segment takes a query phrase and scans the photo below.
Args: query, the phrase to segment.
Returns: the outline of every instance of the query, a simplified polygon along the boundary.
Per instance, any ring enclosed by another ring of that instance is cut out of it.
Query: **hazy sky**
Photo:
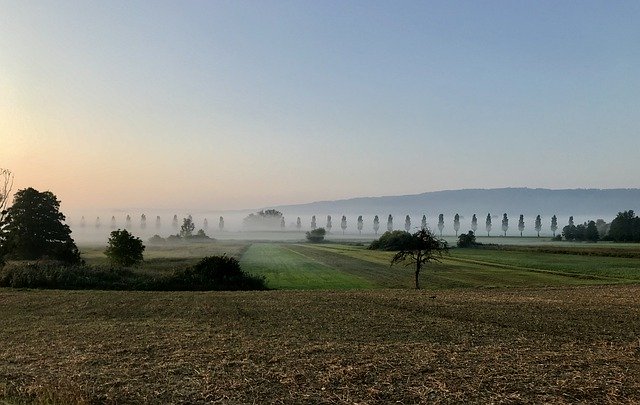
[[[29,186],[55,192],[65,207],[222,209],[243,208],[359,196],[408,194],[445,189],[519,186],[558,188],[588,188],[640,187],[640,1],[632,1],[286,1],[0,1],[0,166],[14,170],[17,189]]]

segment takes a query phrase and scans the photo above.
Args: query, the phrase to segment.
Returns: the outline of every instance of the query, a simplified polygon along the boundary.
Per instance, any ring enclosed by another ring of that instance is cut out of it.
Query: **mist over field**
[[[197,231],[202,228],[208,236],[218,239],[259,240],[304,240],[304,232],[311,229],[311,216],[316,215],[317,227],[327,227],[327,215],[332,217],[332,227],[329,239],[359,239],[370,240],[374,238],[373,219],[377,214],[380,221],[379,235],[386,231],[388,216],[393,216],[393,229],[405,229],[405,216],[410,215],[412,232],[420,227],[423,214],[427,216],[427,226],[437,233],[438,215],[443,213],[445,222],[443,236],[455,235],[453,217],[456,213],[460,215],[460,232],[466,232],[471,229],[471,216],[476,213],[478,220],[477,236],[486,236],[485,225],[487,212],[492,216],[492,236],[502,236],[501,221],[503,213],[508,213],[509,222],[508,236],[519,235],[518,220],[520,213],[525,216],[524,236],[535,236],[534,222],[536,215],[541,215],[542,225],[541,236],[551,237],[550,218],[555,214],[558,219],[559,233],[570,217],[578,224],[591,220],[602,219],[609,223],[618,212],[630,209],[640,211],[640,189],[602,190],[557,190],[510,188],[487,190],[453,190],[412,195],[360,198],[264,208],[274,208],[283,213],[285,224],[283,229],[279,225],[260,230],[248,228],[243,222],[246,217],[260,209],[228,211],[145,210],[141,209],[105,211],[86,210],[69,212],[67,220],[73,231],[73,237],[80,243],[105,243],[112,229],[125,228],[145,240],[156,234],[165,237],[179,233],[184,218],[191,214]],[[361,234],[357,228],[357,217],[363,216],[363,228]],[[341,218],[344,214],[347,219],[347,227],[343,232],[341,228]],[[224,217],[224,229],[219,228],[219,216]],[[143,214],[147,217],[145,226],[140,222]],[[296,226],[298,216],[301,220],[300,231]],[[156,225],[156,216],[160,216],[160,227]],[[176,226],[173,222],[174,214],[179,219]],[[115,217],[115,226],[111,222],[111,217]],[[127,215],[132,219],[127,223]]]

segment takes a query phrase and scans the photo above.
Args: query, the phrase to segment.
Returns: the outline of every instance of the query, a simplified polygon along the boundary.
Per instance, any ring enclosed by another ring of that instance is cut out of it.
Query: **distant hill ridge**
[[[476,213],[481,220],[489,213],[523,214],[528,216],[540,214],[547,215],[566,215],[604,217],[614,217],[618,212],[631,209],[640,213],[640,188],[618,189],[561,189],[525,188],[497,188],[495,189],[469,189],[437,191],[411,195],[351,198],[332,201],[321,201],[303,204],[287,205],[272,207],[289,215],[321,215],[329,213],[360,214],[372,214],[385,215],[389,213],[416,214],[425,212],[432,216],[439,213],[447,215],[458,213],[465,215]]]

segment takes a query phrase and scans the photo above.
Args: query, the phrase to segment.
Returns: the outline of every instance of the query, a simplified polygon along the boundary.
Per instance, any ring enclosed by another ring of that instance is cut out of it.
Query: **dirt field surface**
[[[614,285],[538,289],[413,291],[409,290],[327,291],[279,291],[232,293],[190,293],[0,290],[0,403],[12,403],[337,403],[640,403],[640,286]]]

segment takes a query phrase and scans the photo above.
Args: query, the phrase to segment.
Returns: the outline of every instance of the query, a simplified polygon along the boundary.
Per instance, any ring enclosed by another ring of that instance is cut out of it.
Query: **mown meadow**
[[[530,245],[494,246],[484,249],[454,249],[439,263],[428,264],[421,277],[424,290],[413,290],[412,268],[388,265],[393,253],[368,250],[358,243],[326,244],[227,241],[209,244],[148,246],[140,272],[167,272],[176,267],[191,265],[204,256],[223,253],[238,258],[244,270],[265,277],[270,291],[218,292],[71,291],[0,288],[0,402],[61,404],[144,403],[557,403],[632,403],[640,401],[640,266],[639,249],[631,245]],[[81,249],[88,264],[104,264],[101,246]]]

